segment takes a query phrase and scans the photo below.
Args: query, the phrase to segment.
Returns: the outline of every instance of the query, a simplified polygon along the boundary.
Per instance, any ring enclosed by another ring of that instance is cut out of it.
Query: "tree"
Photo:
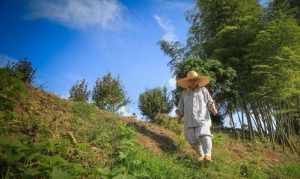
[[[164,53],[168,55],[172,60],[170,60],[169,64],[171,67],[175,65],[176,63],[181,62],[184,56],[184,49],[179,42],[170,42],[165,40],[161,40],[159,43],[161,50],[165,52]]]
[[[186,47],[168,43],[161,44],[161,49],[171,57],[171,69],[174,75],[179,78],[184,76],[187,71],[192,69],[210,76],[212,82],[209,87],[224,111],[231,120],[232,128],[236,127],[234,117],[238,118],[242,131],[243,136],[253,139],[256,135],[269,138],[273,142],[277,141],[282,144],[286,144],[293,149],[290,137],[296,134],[299,129],[300,73],[300,29],[295,18],[295,7],[299,6],[298,1],[288,0],[275,0],[270,2],[268,8],[262,8],[257,0],[197,0],[197,8],[189,15],[188,20],[192,23]],[[178,96],[181,89],[177,87],[174,96]]]
[[[69,100],[70,99],[74,101],[78,101],[87,102],[89,100],[90,92],[88,89],[88,87],[87,83],[85,79],[78,81],[77,82],[77,83],[72,86],[69,92],[70,94]]]
[[[173,104],[173,103],[169,95],[168,96],[167,88],[165,87],[161,88],[156,88],[148,90],[147,90],[141,94],[140,93],[139,100],[139,108],[143,115],[147,117],[152,121],[156,120],[155,119],[155,116],[160,113],[168,113],[172,110]]]
[[[94,89],[93,88],[92,98],[95,103],[99,108],[113,112],[114,112],[118,111],[121,107],[127,105],[130,101],[128,97],[126,96],[125,91],[122,86],[119,78],[113,78],[111,73],[108,73],[101,78],[97,79]]]
[[[33,81],[35,76],[36,70],[32,67],[32,63],[26,59],[23,59],[12,65],[12,67],[10,67],[14,72],[16,76],[17,76],[24,82],[28,84],[31,84]]]

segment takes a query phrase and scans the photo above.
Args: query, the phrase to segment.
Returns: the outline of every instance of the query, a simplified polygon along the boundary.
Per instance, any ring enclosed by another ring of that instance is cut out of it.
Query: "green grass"
[[[294,179],[300,178],[300,165],[298,164],[291,164],[287,165],[284,165],[274,168],[274,171],[272,172],[270,172],[270,176],[272,176],[274,178],[296,178]]]
[[[74,103],[71,108],[72,114],[72,128],[75,128],[74,133],[79,143],[74,145],[68,137],[64,137],[59,139],[45,139],[37,143],[30,142],[30,136],[18,134],[12,139],[4,135],[0,138],[1,154],[1,165],[6,167],[1,170],[2,176],[27,178],[44,176],[49,177],[58,178],[62,177],[67,178],[92,177],[113,178],[220,178],[267,178],[270,176],[281,178],[287,176],[296,178],[299,177],[299,165],[283,166],[276,168],[276,173],[264,168],[254,159],[250,161],[234,161],[230,158],[230,154],[225,150],[217,157],[213,163],[205,164],[197,162],[187,155],[183,155],[179,152],[174,154],[166,154],[158,155],[144,148],[136,142],[136,131],[122,123],[118,122],[117,116],[111,115],[101,118],[97,115],[97,111],[94,106],[78,103]],[[218,132],[215,136],[215,144],[219,146],[224,146],[229,137]],[[95,151],[91,149],[90,144],[94,144],[99,150]],[[97,160],[98,152],[102,153],[101,158]],[[39,120],[35,120],[35,124]],[[88,110],[90,114],[86,113]]]

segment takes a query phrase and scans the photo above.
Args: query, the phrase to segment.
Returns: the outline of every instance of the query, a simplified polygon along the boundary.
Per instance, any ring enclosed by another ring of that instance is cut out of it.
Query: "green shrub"
[[[11,69],[17,77],[25,83],[30,84],[33,82],[35,76],[36,70],[32,67],[32,63],[26,59],[23,59],[12,65]]]
[[[18,138],[13,138],[6,136],[2,136],[0,139],[0,152],[1,174],[3,178],[4,174],[10,178],[26,178],[47,177],[51,176],[54,170],[60,169],[61,171],[65,171],[65,175],[72,175],[73,177],[85,174],[83,166],[68,161],[61,156],[59,152],[63,150],[59,148],[67,146],[60,146],[60,143],[52,143],[52,141],[45,140],[45,142],[41,143],[30,143],[26,137]]]
[[[168,113],[172,110],[173,104],[173,102],[167,92],[167,90],[164,86],[164,88],[156,88],[149,90],[147,90],[141,94],[140,93],[139,100],[139,104],[138,106],[143,115],[147,117],[152,121],[156,120],[155,119],[155,116],[160,113]]]
[[[27,95],[27,90],[24,83],[18,78],[17,78],[11,70],[7,68],[0,68],[0,113],[2,113],[7,117],[11,116],[13,110],[18,102],[23,100],[22,99]]]
[[[126,96],[125,91],[122,86],[119,78],[113,78],[111,73],[108,73],[100,79],[101,78],[97,79],[94,89],[93,88],[92,98],[96,105],[101,109],[108,110],[106,111],[114,112],[118,111],[121,107],[127,105],[130,101],[128,97]]]
[[[70,95],[69,99],[73,100],[74,101],[78,101],[87,102],[89,100],[90,92],[87,87],[87,83],[85,79],[79,81],[71,87],[70,92],[69,90]]]

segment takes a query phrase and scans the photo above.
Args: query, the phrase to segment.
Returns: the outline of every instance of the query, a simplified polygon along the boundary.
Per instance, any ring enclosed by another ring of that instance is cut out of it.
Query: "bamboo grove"
[[[229,118],[231,126],[235,134],[241,137],[253,140],[257,137],[268,139],[273,143],[278,143],[288,147],[296,152],[296,140],[300,133],[300,33],[298,4],[287,0],[275,0],[265,4],[256,0],[198,0],[194,9],[188,12],[187,17],[191,25],[187,42],[185,46],[177,42],[160,41],[161,49],[171,57],[170,66],[176,78],[184,77],[185,73],[192,69],[211,77],[211,82],[209,87],[221,109],[223,114]],[[175,99],[180,93],[181,89],[177,88],[174,92]]]

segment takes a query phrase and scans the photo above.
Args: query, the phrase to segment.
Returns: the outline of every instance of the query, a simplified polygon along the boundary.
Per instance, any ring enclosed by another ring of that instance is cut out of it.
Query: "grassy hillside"
[[[98,109],[91,104],[70,102],[59,98],[53,95],[31,87],[20,85],[16,94],[9,95],[7,91],[1,90],[2,100],[0,115],[0,171],[2,178],[173,178],[272,178],[300,178],[300,157],[287,151],[283,152],[281,147],[271,148],[267,142],[248,143],[233,139],[229,134],[220,132],[214,134],[214,161],[210,163],[200,163],[195,160],[195,154],[189,145],[185,141],[181,131],[181,125],[177,123],[161,123],[170,129],[153,124],[148,124],[134,119],[121,117]],[[13,105],[4,105],[5,98],[10,99]]]

